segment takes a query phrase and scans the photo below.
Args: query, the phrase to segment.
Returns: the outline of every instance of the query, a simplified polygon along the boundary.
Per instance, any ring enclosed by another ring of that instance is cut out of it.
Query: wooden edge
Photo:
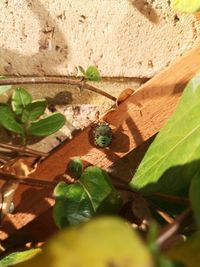
[[[106,169],[119,159],[126,155],[132,150],[147,140],[159,131],[176,108],[179,98],[186,84],[200,69],[200,45],[192,50],[145,84],[138,90],[121,104],[116,110],[108,114],[106,121],[114,128],[113,133],[113,141],[110,147],[105,149],[100,149],[94,146],[91,136],[92,130],[90,126],[83,131],[78,133],[71,142],[67,142],[40,164],[33,176],[39,179],[53,180],[56,177],[65,172],[67,164],[72,157],[79,156],[84,160],[92,164]],[[0,238],[4,239],[26,225],[38,216],[46,211],[54,202],[51,191],[44,189],[35,189],[25,186],[21,186],[17,192],[15,197],[16,213],[9,216],[1,230],[0,234]]]

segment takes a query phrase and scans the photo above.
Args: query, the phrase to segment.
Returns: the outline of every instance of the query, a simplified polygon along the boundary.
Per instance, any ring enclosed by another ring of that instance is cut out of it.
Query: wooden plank
[[[192,50],[145,84],[124,102],[114,111],[108,114],[106,119],[114,129],[114,136],[112,144],[109,148],[104,149],[100,149],[93,146],[90,138],[91,132],[91,127],[86,128],[84,131],[78,133],[72,141],[66,143],[42,162],[36,171],[32,176],[40,179],[53,180],[57,176],[64,172],[70,159],[75,156],[79,156],[93,165],[99,166],[105,169],[121,158],[158,132],[175,109],[181,94],[186,84],[200,69],[200,45]],[[8,216],[9,223],[5,221],[5,227],[2,227],[0,234],[1,240],[27,224],[39,215],[46,211],[54,203],[51,191],[44,189],[33,189],[26,186],[21,186],[17,193],[15,198],[16,208],[16,214]]]

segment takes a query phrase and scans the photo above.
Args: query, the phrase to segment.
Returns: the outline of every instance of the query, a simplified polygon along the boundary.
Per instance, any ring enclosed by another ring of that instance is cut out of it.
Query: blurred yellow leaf
[[[96,219],[78,227],[74,227],[64,231],[54,238],[52,239],[43,252],[30,261],[17,265],[19,267],[36,267],[40,266],[57,267],[109,267],[113,266],[122,267],[152,267],[153,265],[152,259],[148,250],[131,227],[120,219],[110,218],[99,218],[101,219]]]
[[[182,12],[190,13],[194,13],[200,10],[200,1],[198,0],[172,0],[171,3],[172,8],[177,11]]]

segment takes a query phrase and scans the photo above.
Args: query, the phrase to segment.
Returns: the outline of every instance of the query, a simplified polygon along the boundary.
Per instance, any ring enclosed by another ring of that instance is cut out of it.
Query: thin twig
[[[190,203],[188,198],[176,196],[174,195],[169,195],[161,193],[155,193],[150,196],[153,197],[151,196],[156,197],[157,197],[165,201],[174,203],[184,205],[188,205]]]
[[[2,143],[0,143],[0,147],[6,149],[13,151],[15,151],[19,153],[20,154],[26,155],[29,156],[37,156],[46,157],[50,154],[39,151],[31,149],[27,147],[20,146],[8,144]]]
[[[186,226],[186,220],[192,216],[192,210],[191,208],[187,208],[183,213],[178,216],[177,217],[170,225],[165,226],[159,235],[156,242],[157,242],[157,245],[162,248],[167,241],[176,234],[181,231],[182,228]]]
[[[71,79],[64,77],[10,77],[12,78],[1,79],[0,81],[0,85],[8,85],[27,84],[59,84],[76,86],[81,89],[82,88],[92,91],[96,93],[104,96],[112,100],[112,101],[116,101],[117,99],[113,96],[106,92],[100,89],[86,83],[83,84],[82,79]]]
[[[17,183],[30,186],[36,187],[40,187],[53,189],[58,183],[60,181],[51,181],[41,180],[39,179],[26,177],[24,178],[14,175],[13,175],[0,171],[0,180],[9,181],[15,183]]]

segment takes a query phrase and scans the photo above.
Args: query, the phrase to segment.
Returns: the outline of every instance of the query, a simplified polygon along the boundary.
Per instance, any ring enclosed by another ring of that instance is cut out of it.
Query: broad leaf
[[[23,134],[23,129],[22,125],[17,122],[15,118],[15,115],[8,105],[4,104],[0,104],[0,125],[4,127],[6,129],[15,133]]]
[[[116,190],[112,190],[110,194],[106,197],[98,208],[97,210],[97,214],[105,214],[103,215],[110,214],[117,214],[117,211],[118,213],[121,207],[122,207],[123,203],[121,196]]]
[[[81,176],[79,181],[75,184],[70,185],[63,182],[59,183],[55,189],[54,194],[56,198],[56,203],[54,207],[54,218],[56,223],[58,227],[62,228],[66,226],[78,224],[83,222],[99,214],[112,214],[118,212],[122,205],[121,195],[114,189],[106,172],[96,167],[87,167]]]
[[[198,172],[193,178],[190,187],[190,198],[193,210],[194,210],[194,214],[197,224],[200,230],[200,172]]]
[[[38,254],[38,253],[42,251],[39,249],[33,249],[25,251],[24,251],[12,253],[6,256],[0,260],[0,266],[3,267],[12,266],[22,262],[24,262],[30,259],[31,259]]]
[[[27,130],[28,132],[28,134],[38,136],[46,136],[54,133],[64,126],[65,122],[65,116],[59,113],[53,113],[53,114],[45,118],[35,122],[31,123]]]
[[[55,222],[59,228],[63,228],[71,225],[75,225],[88,220],[94,216],[95,214],[92,204],[86,192],[83,187],[79,184],[75,184],[69,185],[63,182],[60,182],[55,189],[54,192],[56,199],[56,204],[55,204],[53,213]]]
[[[10,85],[1,85],[0,88],[0,95],[4,94],[6,92],[11,89],[12,86]],[[6,77],[4,76],[0,76],[0,80],[6,79]]]
[[[75,157],[77,158],[72,159],[69,164],[68,168],[70,173],[72,177],[77,178],[79,178],[81,175],[83,171],[83,164],[80,158],[79,157]]]
[[[182,12],[190,13],[194,13],[198,11],[200,11],[200,1],[198,0],[172,0],[171,3],[172,8],[177,11]]]
[[[41,100],[34,101],[26,106],[23,111],[21,119],[23,123],[27,123],[35,121],[42,115],[43,115],[46,108],[47,103],[45,99],[41,99]]]
[[[189,238],[186,242],[174,247],[173,246],[169,252],[167,252],[167,256],[171,259],[180,262],[181,262],[186,265],[184,266],[191,267],[199,267],[200,259],[200,252],[199,254],[200,248],[200,235],[199,233],[197,234],[191,238]]]
[[[87,80],[92,81],[100,81],[101,79],[100,74],[96,66],[89,66],[86,71],[85,74]]]
[[[74,227],[62,232],[51,240],[42,253],[26,263],[20,265],[17,267],[37,267],[41,266],[60,267],[70,267],[74,266],[83,267],[99,267],[110,266],[153,267],[153,261],[149,252],[138,236],[128,224],[121,220],[110,218],[100,218],[102,219],[97,219],[85,224],[80,227]]]
[[[183,195],[187,193],[191,179],[199,169],[200,157],[200,78],[200,74],[198,74],[190,81],[185,90],[176,110],[169,120],[157,136],[149,148],[136,173],[130,184],[133,189],[138,190],[145,194],[150,194],[156,192],[163,192],[169,194],[181,194]]]
[[[13,92],[12,97],[11,103],[13,111],[18,115],[21,115],[25,107],[32,102],[32,98],[31,95],[24,89],[22,88],[18,88]]]
[[[107,173],[103,170],[97,167],[95,167],[91,166],[91,167],[86,168],[80,178],[81,185],[82,185],[88,194],[92,201],[92,204],[95,210],[95,212],[100,205],[101,205],[102,201],[108,197],[108,196],[114,189]]]

